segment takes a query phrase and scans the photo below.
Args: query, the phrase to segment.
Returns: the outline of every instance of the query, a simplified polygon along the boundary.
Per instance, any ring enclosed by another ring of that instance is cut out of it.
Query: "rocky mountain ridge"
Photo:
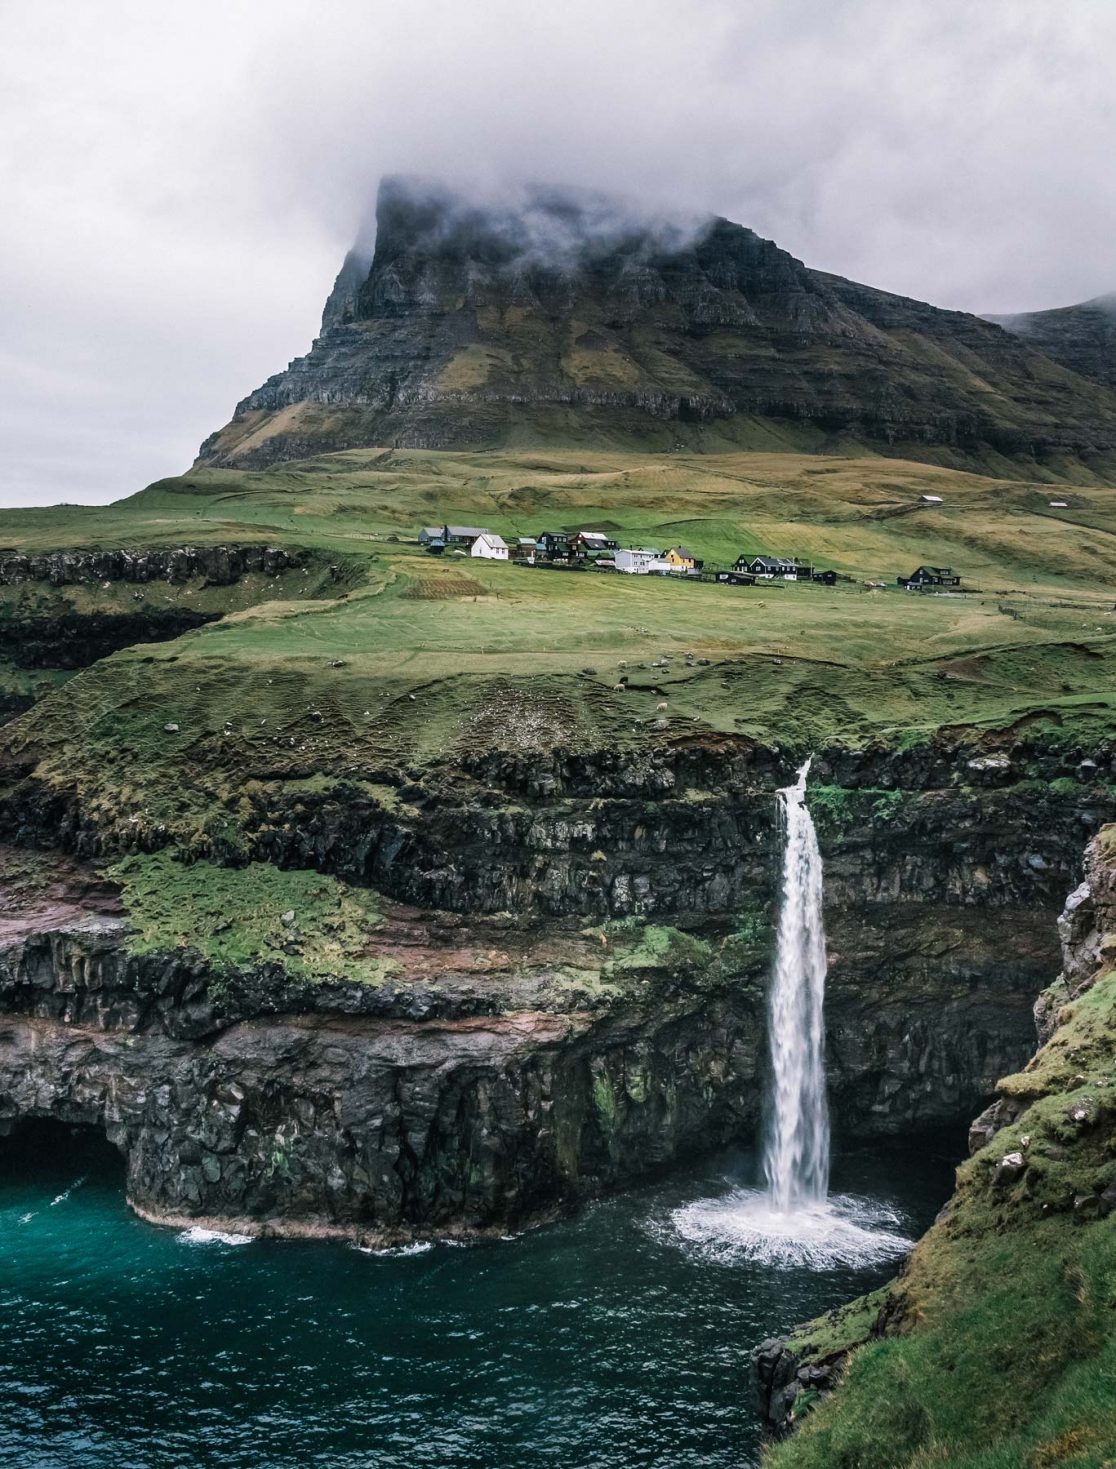
[[[312,350],[240,402],[231,423],[203,443],[198,464],[254,466],[357,446],[496,447],[517,442],[711,448],[777,443],[809,449],[852,440],[923,457],[973,455],[1055,466],[1065,456],[1090,463],[1116,452],[1116,392],[1065,367],[982,318],[940,309],[809,269],[777,245],[723,218],[681,231],[635,220],[598,234],[579,202],[544,194],[534,198],[525,216],[478,206],[412,181],[389,179],[381,186],[372,262],[351,252],[338,277]],[[538,243],[540,217],[562,246]]]
[[[1078,304],[1036,312],[988,316],[986,319],[1002,327],[1054,361],[1082,376],[1116,388],[1116,292]]]

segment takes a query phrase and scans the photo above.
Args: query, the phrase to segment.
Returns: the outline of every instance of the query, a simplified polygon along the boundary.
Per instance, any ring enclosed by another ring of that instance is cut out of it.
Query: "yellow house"
[[[689,571],[694,569],[696,564],[694,554],[682,546],[674,546],[664,551],[660,559],[675,569],[682,571]]]

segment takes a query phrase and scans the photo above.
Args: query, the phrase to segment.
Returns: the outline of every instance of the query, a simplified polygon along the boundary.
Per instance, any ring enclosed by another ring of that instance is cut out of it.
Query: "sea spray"
[[[822,863],[815,829],[804,799],[810,760],[799,771],[795,783],[778,791],[780,826],[785,839],[776,952],[768,999],[768,1043],[770,1074],[763,1165],[765,1183],[775,1209],[786,1212],[822,1202],[827,1195],[829,1168],[829,1127],[826,1094],[823,1009],[826,968],[823,904]]]

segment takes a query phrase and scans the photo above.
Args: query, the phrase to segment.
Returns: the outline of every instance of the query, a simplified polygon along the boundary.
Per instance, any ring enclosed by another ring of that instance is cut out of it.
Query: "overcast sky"
[[[993,312],[1047,308],[1116,289],[1116,4],[1113,0],[566,0],[550,5],[504,0],[199,0],[175,7],[134,0],[0,0],[0,505],[114,499],[188,466],[202,437],[228,420],[236,400],[310,344],[333,276],[381,172],[404,171],[574,183],[729,216],[774,239],[810,264],[950,307]]]

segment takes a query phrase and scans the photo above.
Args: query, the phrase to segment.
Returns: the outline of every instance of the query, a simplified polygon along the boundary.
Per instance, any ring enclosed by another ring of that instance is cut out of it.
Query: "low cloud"
[[[1116,9],[1105,0],[909,0],[594,0],[540,8],[504,0],[412,0],[406,7],[377,0],[249,0],[163,8],[132,0],[40,0],[7,13],[0,63],[0,288],[5,305],[0,347],[0,503],[114,498],[187,466],[201,437],[227,419],[236,400],[310,344],[331,281],[386,172],[469,180],[478,198],[522,199],[532,186],[556,184],[636,201],[639,213],[677,222],[724,213],[816,266],[959,309],[1008,312],[1066,303],[1116,289],[1116,114],[1110,80],[1116,53]]]

